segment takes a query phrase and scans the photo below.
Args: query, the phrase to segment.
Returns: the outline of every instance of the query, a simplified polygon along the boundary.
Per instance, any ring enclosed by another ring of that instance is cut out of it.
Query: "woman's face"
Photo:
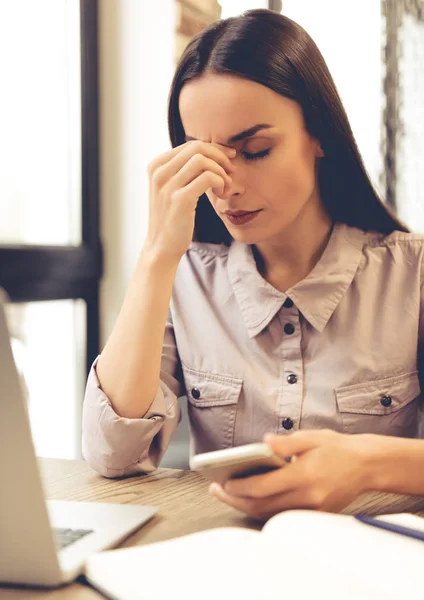
[[[236,168],[232,176],[232,187],[219,197],[211,189],[207,193],[209,200],[234,239],[251,245],[277,239],[303,216],[313,226],[314,221],[323,211],[319,195],[316,177],[316,159],[323,155],[318,141],[312,138],[306,130],[301,107],[294,101],[280,95],[266,87],[255,82],[233,76],[208,74],[185,85],[180,94],[180,113],[187,140],[194,139],[231,146],[237,150],[237,156],[232,161]],[[226,211],[258,211],[253,218],[231,218]]]

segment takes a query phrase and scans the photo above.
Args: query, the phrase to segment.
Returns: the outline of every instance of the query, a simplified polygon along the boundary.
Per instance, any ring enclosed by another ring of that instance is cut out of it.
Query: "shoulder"
[[[181,260],[175,277],[173,289],[173,312],[185,312],[199,309],[205,301],[209,303],[215,301],[219,304],[232,294],[227,269],[229,248],[223,245],[193,242]]]
[[[226,269],[229,250],[229,247],[223,244],[219,244],[192,242],[187,251],[181,259],[177,273],[177,279],[181,281],[182,279],[193,278],[200,280],[205,277],[209,278],[217,273],[220,273]]]
[[[219,258],[227,256],[229,251],[229,247],[224,244],[218,244],[198,242],[191,242],[191,243],[187,252],[188,255],[197,255],[201,257],[212,257]]]
[[[210,269],[226,263],[229,251],[229,247],[223,244],[204,243],[198,242],[192,242],[189,248],[181,261],[192,265],[192,268],[199,270],[206,269]]]
[[[383,263],[387,261],[409,271],[420,272],[424,275],[424,234],[420,233],[415,233],[395,231],[390,234],[383,234],[375,232],[364,232],[365,237],[363,249],[364,256],[369,258],[373,257],[377,261]]]
[[[414,248],[419,251],[424,248],[424,233],[416,233],[395,231],[388,235],[375,232],[365,232],[365,247],[374,248],[380,248],[378,247],[389,248],[398,247],[404,251],[407,251]]]
[[[409,260],[413,257],[417,260],[423,261],[424,249],[424,234],[420,233],[415,233],[395,231],[389,234],[385,234],[374,232],[365,232],[364,249],[364,253],[375,253],[381,255],[381,252],[393,257],[398,256],[403,256]]]

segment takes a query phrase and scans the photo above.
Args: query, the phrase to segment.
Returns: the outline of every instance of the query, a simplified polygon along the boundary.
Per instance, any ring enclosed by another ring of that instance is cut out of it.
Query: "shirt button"
[[[198,388],[194,388],[191,390],[191,394],[194,399],[199,399],[201,395],[200,390]]]
[[[295,329],[294,325],[290,323],[286,323],[284,327],[284,332],[289,335],[291,335],[294,333]]]
[[[382,406],[386,407],[386,408],[391,406],[392,402],[392,400],[391,396],[385,395],[381,398],[380,402],[382,405]]]
[[[282,425],[285,430],[290,430],[293,426],[294,424],[291,418],[286,418],[282,421]]]
[[[283,302],[283,307],[286,308],[292,308],[294,304],[292,300],[291,299],[287,297],[284,303]]]
[[[298,379],[296,375],[294,374],[290,374],[287,376],[287,380],[289,384],[293,384],[297,383]]]

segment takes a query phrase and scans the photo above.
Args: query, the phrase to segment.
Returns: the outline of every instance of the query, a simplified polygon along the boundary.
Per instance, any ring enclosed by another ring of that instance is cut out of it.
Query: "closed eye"
[[[268,155],[269,155],[271,149],[265,149],[265,150],[255,153],[250,153],[245,151],[241,153],[246,159],[247,160],[253,160],[263,158]]]

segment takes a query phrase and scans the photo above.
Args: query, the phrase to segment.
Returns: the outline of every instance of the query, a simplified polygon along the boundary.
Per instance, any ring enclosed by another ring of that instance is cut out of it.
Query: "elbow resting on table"
[[[158,468],[164,452],[156,452],[156,445],[154,438],[140,457],[139,459],[131,462],[123,461],[123,457],[116,453],[106,453],[102,454],[97,450],[92,453],[93,447],[84,443],[83,437],[82,452],[84,460],[98,473],[104,477],[111,479],[129,476],[137,474],[141,475],[150,473],[154,471]]]

